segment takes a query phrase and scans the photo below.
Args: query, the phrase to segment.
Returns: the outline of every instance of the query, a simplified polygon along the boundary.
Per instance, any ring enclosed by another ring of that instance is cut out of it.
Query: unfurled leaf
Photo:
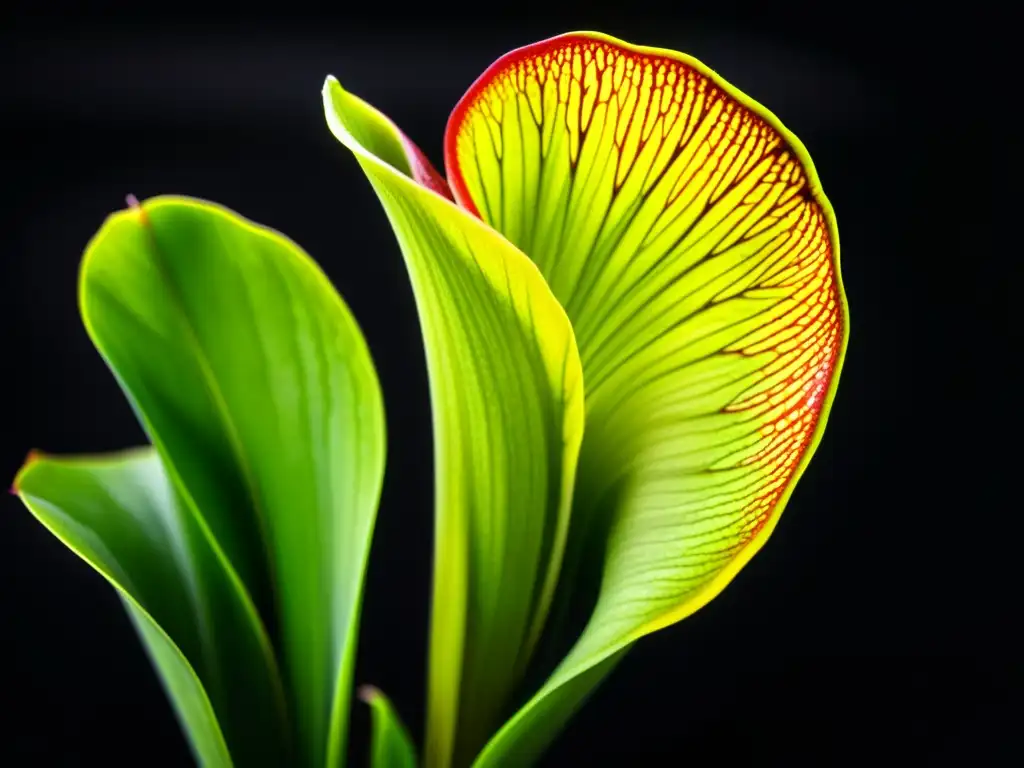
[[[449,123],[444,150],[454,197],[522,248],[538,264],[573,323],[584,369],[587,414],[566,572],[559,588],[572,593],[581,548],[596,545],[603,553],[599,595],[586,630],[529,708],[567,695],[561,688],[642,636],[690,615],[721,591],[767,538],[820,436],[838,377],[847,322],[839,276],[836,222],[806,150],[775,116],[690,57],[588,33],[567,35],[520,49],[497,61],[461,100]],[[482,761],[516,761],[517,740],[532,740],[527,720],[513,720],[488,749]]]
[[[360,690],[360,696],[372,709],[372,726],[370,768],[414,768],[417,764],[415,749],[410,736],[390,701],[379,689],[371,686],[363,686]]]
[[[413,181],[436,176],[393,125],[330,78],[323,89],[328,124],[338,139],[354,153],[381,200],[399,240],[414,289],[425,343],[433,409],[437,494],[426,765],[467,764],[500,723],[545,622],[562,559],[583,417],[579,361],[569,322],[535,266],[503,237],[426,185]]]
[[[366,345],[347,308],[319,269],[295,244],[218,206],[185,198],[158,198],[111,216],[87,249],[81,276],[81,309],[91,337],[122,386],[159,455],[93,476],[60,464],[29,466],[22,475],[22,492],[36,513],[79,533],[75,549],[123,588],[157,625],[134,613],[180,712],[196,712],[205,689],[232,758],[239,764],[335,765],[343,758],[362,585],[383,472],[384,424],[380,390]],[[216,740],[199,732],[201,715],[183,717],[204,760]],[[144,556],[129,543],[145,535],[153,540]],[[90,490],[94,502],[74,491],[76,483]],[[186,683],[190,666],[199,678],[191,687]],[[150,506],[137,508],[133,493]]]

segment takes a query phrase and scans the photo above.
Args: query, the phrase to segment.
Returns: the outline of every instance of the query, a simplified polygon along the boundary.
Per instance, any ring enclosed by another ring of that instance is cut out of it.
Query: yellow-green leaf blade
[[[409,734],[389,699],[377,688],[370,686],[363,686],[360,690],[360,698],[371,707],[372,719],[371,751],[370,764],[371,768],[414,768],[417,764],[415,749]]]
[[[356,156],[380,198],[398,238],[413,285],[425,341],[433,410],[436,472],[436,524],[426,763],[431,766],[466,765],[498,724],[544,624],[560,569],[582,423],[582,391],[579,362],[569,322],[532,263],[493,230],[382,160],[373,137],[366,124],[381,124],[381,115],[329,78],[323,92],[330,129]]]
[[[531,45],[502,57],[475,83],[453,113],[446,136],[446,163],[454,197],[521,247],[539,266],[573,322],[586,380],[586,429],[560,599],[571,600],[584,542],[600,542],[605,551],[596,607],[582,637],[543,690],[542,697],[648,632],[684,618],[716,595],[764,543],[820,437],[845,350],[848,320],[841,283],[836,222],[806,150],[775,116],[695,60],[676,52],[634,46],[597,33],[574,33]],[[513,721],[497,739],[508,746],[530,729]]]
[[[196,757],[209,768],[233,765],[225,737],[238,739],[237,729],[256,723],[253,709],[241,713],[226,686],[248,685],[252,700],[261,683],[259,648],[247,640],[246,621],[224,571],[200,531],[178,499],[153,449],[144,449],[118,456],[78,458],[31,457],[15,481],[15,490],[34,516],[70,549],[108,580],[117,590],[158,671]],[[242,766],[259,754],[283,757],[274,723],[277,713],[272,707],[263,710],[263,731],[247,735],[234,755]],[[213,634],[212,612],[218,611],[221,630],[236,629],[230,648]],[[245,745],[257,748],[245,753]]]
[[[253,611],[252,630],[266,639],[265,625],[282,657],[299,764],[314,766],[337,762],[343,754],[362,585],[383,474],[384,424],[380,390],[366,344],[352,316],[319,268],[296,244],[221,207],[189,198],[165,197],[112,216],[89,246],[81,274],[82,313],[94,342],[113,369],[174,480],[211,533]],[[268,666],[275,665],[267,642]]]
[[[563,729],[571,717],[581,708],[603,680],[609,675],[631,646],[626,645],[569,674],[552,678],[496,733],[472,764],[476,768],[487,766],[529,766],[534,764]]]

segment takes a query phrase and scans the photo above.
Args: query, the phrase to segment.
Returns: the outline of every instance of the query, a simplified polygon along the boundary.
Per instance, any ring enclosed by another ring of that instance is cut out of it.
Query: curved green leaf
[[[413,285],[425,342],[433,410],[436,472],[436,525],[426,760],[428,766],[465,765],[504,717],[509,695],[522,674],[545,621],[561,563],[582,426],[582,384],[578,357],[569,322],[535,266],[506,240],[431,189],[415,182],[414,157],[395,158],[393,150],[409,143],[384,117],[329,78],[324,89],[325,112],[332,131],[355,155],[382,202],[398,238]]]
[[[836,221],[806,150],[775,116],[692,58],[669,51],[638,47],[595,33],[573,33],[528,46],[502,57],[473,85],[451,116],[445,140],[445,158],[454,198],[504,234],[535,261],[573,322],[586,380],[586,428],[559,604],[578,598],[579,564],[587,550],[603,552],[599,594],[584,634],[525,711],[542,706],[548,726],[562,697],[570,710],[572,681],[644,635],[686,617],[717,595],[765,542],[820,437],[835,390],[846,342],[847,312],[840,281]],[[534,719],[521,713],[491,743],[479,762],[520,764],[521,754],[536,752]]]
[[[248,677],[254,690],[260,685],[260,649],[252,642],[237,594],[193,517],[182,506],[153,449],[142,449],[119,456],[66,459],[32,456],[15,480],[14,489],[35,517],[59,539],[116,587],[158,671],[198,760],[209,768],[233,765],[215,708],[219,712],[229,739],[256,751],[235,753],[239,763],[265,755],[282,757],[275,710],[244,707],[248,702],[232,700],[230,686],[244,685]],[[250,734],[245,730],[262,722],[263,729]],[[222,641],[225,636],[239,639],[229,646]]]
[[[283,659],[289,709],[296,736],[294,763],[315,766],[339,763],[343,754],[363,578],[382,480],[385,445],[382,398],[368,349],[351,314],[318,267],[292,241],[215,205],[187,198],[165,197],[111,216],[86,250],[81,277],[82,312],[91,337],[124,388],[178,491],[211,541],[249,612],[249,629],[263,644],[265,661],[252,675],[269,682],[233,688],[238,697],[262,698],[264,688],[281,687],[268,635]]]
[[[417,764],[415,750],[411,738],[389,699],[377,688],[370,686],[363,686],[360,690],[360,698],[371,707],[372,715],[371,755],[370,764],[371,768],[414,768]]]

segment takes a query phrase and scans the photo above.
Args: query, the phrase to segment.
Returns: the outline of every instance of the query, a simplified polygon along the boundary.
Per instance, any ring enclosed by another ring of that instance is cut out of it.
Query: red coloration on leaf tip
[[[380,690],[374,686],[366,684],[368,685],[362,685],[357,689],[357,694],[362,702],[369,704],[376,698],[382,695]]]
[[[31,449],[26,456],[21,469],[19,475],[32,464],[43,458],[44,454],[40,451],[36,449]],[[17,486],[17,477],[8,490],[11,495],[18,496],[19,494],[19,490]]]
[[[637,50],[629,43],[591,36],[586,33],[570,32],[520,47],[503,55],[490,65],[473,83],[459,101],[449,117],[444,136],[444,164],[454,199],[459,205],[480,218],[480,212],[472,199],[459,168],[457,153],[458,134],[469,110],[502,73],[529,59],[578,45],[597,46],[637,62],[647,61],[653,64],[664,64],[691,69],[691,65],[672,57],[669,52],[659,53],[652,51]]]
[[[134,194],[129,193],[126,197],[126,202],[129,207],[138,213],[140,219],[143,224],[148,226],[150,222],[145,210]]]
[[[459,101],[449,117],[444,136],[444,163],[452,194],[459,205],[479,218],[483,218],[473,201],[459,169],[456,154],[456,142],[459,129],[469,108],[500,72],[524,59],[577,42],[595,42],[595,39],[576,33],[567,33],[517,48],[503,55],[493,62],[473,83]]]
[[[446,181],[436,170],[419,147],[400,131],[398,131],[414,180],[449,200],[454,201],[451,191]]]

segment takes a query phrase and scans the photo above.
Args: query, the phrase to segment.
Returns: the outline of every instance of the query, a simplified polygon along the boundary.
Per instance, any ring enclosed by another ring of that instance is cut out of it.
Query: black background
[[[549,765],[707,762],[830,765],[855,757],[925,764],[1004,764],[1017,746],[1008,722],[1021,688],[1009,618],[1020,606],[999,593],[1003,571],[988,542],[1002,535],[992,516],[1004,503],[986,483],[966,502],[953,492],[954,478],[973,454],[953,448],[942,422],[963,417],[924,381],[933,359],[959,344],[928,313],[941,300],[927,290],[925,273],[946,262],[986,265],[962,210],[981,215],[987,203],[977,189],[954,213],[951,190],[968,179],[995,156],[954,103],[977,85],[970,67],[961,66],[969,33],[959,17],[935,33],[885,7],[852,5],[828,10],[765,6],[760,12],[627,9],[550,14],[548,18],[402,15],[366,20],[245,10],[233,18],[206,11],[176,18],[136,6],[106,19],[18,15],[3,30],[4,214],[0,318],[6,403],[0,429],[0,475],[12,478],[29,447],[56,453],[106,451],[144,442],[140,428],[79,323],[75,298],[78,261],[86,241],[125,197],[180,193],[215,200],[290,235],[319,261],[351,307],[369,342],[384,389],[390,437],[387,477],[373,551],[356,678],[389,692],[418,741],[422,731],[432,492],[430,420],[424,360],[411,293],[391,231],[366,180],[323,123],[319,90],[328,73],[387,113],[441,168],[440,142],[449,109],[487,63],[511,48],[571,29],[599,29],[629,41],[691,52],[772,110],[806,143],[838,216],[852,329],[848,356],[827,432],[770,543],[719,598],[695,616],[638,644],[547,755]],[[158,683],[112,590],[35,522],[15,498],[0,497],[0,764],[188,765],[190,755]],[[357,704],[352,725],[358,763],[362,765],[367,716]],[[966,361],[943,374],[953,385],[970,377]],[[959,302],[983,298],[964,285]]]

